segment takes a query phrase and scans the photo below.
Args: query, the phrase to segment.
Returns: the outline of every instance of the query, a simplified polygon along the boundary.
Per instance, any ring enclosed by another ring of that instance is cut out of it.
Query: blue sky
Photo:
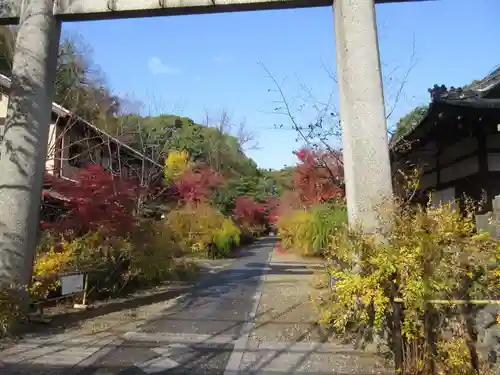
[[[305,123],[315,115],[307,91],[317,100],[326,101],[333,93],[333,105],[337,104],[335,83],[328,76],[325,67],[335,72],[335,51],[332,9],[322,8],[120,20],[63,24],[63,34],[80,34],[93,51],[93,59],[105,73],[111,87],[118,94],[145,103],[144,112],[174,112],[202,122],[206,110],[215,115],[223,108],[227,109],[235,122],[245,121],[247,128],[258,137],[259,149],[247,152],[262,168],[279,168],[296,162],[292,152],[300,146],[287,118],[272,112],[280,98],[267,74],[259,63],[263,64],[279,82],[295,113],[306,104],[298,119]],[[388,124],[392,124],[400,117],[417,105],[428,102],[427,89],[435,83],[458,86],[483,77],[500,63],[500,51],[498,47],[500,0],[439,0],[438,1],[377,5],[377,17],[383,73],[386,78],[385,100],[390,104],[412,61],[414,65],[406,82],[403,94]],[[285,130],[274,130],[274,124],[284,124]]]

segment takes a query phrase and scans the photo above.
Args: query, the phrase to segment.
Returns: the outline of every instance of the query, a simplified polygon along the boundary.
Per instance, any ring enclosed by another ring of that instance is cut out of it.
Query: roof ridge
[[[494,88],[498,85],[500,85],[500,65],[479,81],[474,81],[470,84],[459,87],[450,86],[449,88],[445,85],[440,85],[435,84],[432,88],[427,89],[431,96],[431,101],[446,100],[465,100],[477,97],[484,97]]]
[[[61,116],[73,116],[84,124],[92,129],[97,132],[107,137],[114,142],[125,148],[142,158],[149,161],[157,166],[162,167],[161,165],[134,148],[121,141],[116,137],[99,128],[93,124],[83,118],[72,113],[72,112],[61,105],[54,102],[52,102],[52,111]],[[0,73],[0,86],[10,88],[11,84],[11,79],[8,77]]]

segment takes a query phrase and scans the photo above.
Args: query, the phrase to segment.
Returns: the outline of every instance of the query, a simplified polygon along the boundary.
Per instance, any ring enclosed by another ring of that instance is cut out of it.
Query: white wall
[[[8,102],[9,99],[8,96],[3,93],[2,92],[0,99],[0,117],[2,118],[6,118],[7,114],[7,110]]]
[[[55,124],[50,124],[49,129],[49,135],[47,155],[46,162],[46,171],[50,174],[57,174],[55,161],[56,153],[56,145],[58,140],[58,136],[57,127]]]
[[[49,128],[48,153],[46,161],[46,169],[48,173],[53,174],[55,166],[55,148],[57,137],[57,130],[55,125],[51,124]],[[0,97],[0,118],[6,118],[7,114],[7,110],[9,99],[9,97],[3,93],[2,93]],[[4,126],[0,126],[0,135],[3,135],[4,130]]]

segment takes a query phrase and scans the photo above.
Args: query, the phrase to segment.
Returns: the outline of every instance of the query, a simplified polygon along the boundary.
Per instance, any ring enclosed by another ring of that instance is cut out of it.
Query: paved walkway
[[[316,317],[308,299],[316,292],[310,285],[312,276],[311,263],[292,256],[275,254],[272,250],[274,240],[269,238],[248,247],[239,259],[232,260],[230,265],[209,276],[188,293],[176,299],[154,304],[117,315],[110,314],[78,328],[60,334],[30,337],[0,353],[0,374],[39,375],[136,375],[140,374],[187,375],[221,375],[254,374],[276,375],[291,374],[390,374],[373,357],[331,341],[315,324]]]

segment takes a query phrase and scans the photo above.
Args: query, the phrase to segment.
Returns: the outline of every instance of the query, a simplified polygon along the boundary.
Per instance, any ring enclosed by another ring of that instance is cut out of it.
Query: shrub
[[[303,255],[322,255],[323,250],[327,248],[330,237],[334,234],[337,229],[341,227],[346,223],[347,219],[345,208],[338,206],[323,204],[319,204],[306,211],[302,210],[296,210],[281,216],[278,220],[278,233],[284,249],[290,249],[298,252]]]
[[[235,203],[234,216],[237,221],[238,222],[250,228],[254,227],[257,228],[265,226],[266,222],[266,215],[267,205],[257,202],[250,197],[246,196],[238,196]]]
[[[332,235],[334,235],[338,229],[343,228],[343,226],[347,224],[347,212],[345,207],[323,204],[314,206],[311,210],[312,217],[311,228],[312,251],[313,255],[322,255],[324,250],[326,249],[330,241]]]
[[[310,211],[300,210],[290,211],[287,215],[280,216],[277,222],[278,234],[284,249],[297,251],[306,254],[311,252],[312,245],[310,231],[311,227],[312,215]]]
[[[49,293],[56,290],[60,285],[58,278],[45,278],[36,282],[36,277],[44,277],[68,271],[71,267],[73,256],[72,249],[64,244],[59,242],[57,237],[47,233],[40,246],[38,247],[35,259],[33,273],[35,280],[31,287],[31,294],[39,298],[44,298]]]
[[[233,221],[227,218],[223,218],[222,225],[219,230],[215,232],[213,241],[215,246],[216,253],[211,255],[216,256],[227,256],[230,252],[234,246],[238,246],[240,243],[240,230],[233,222]]]
[[[15,325],[25,319],[25,312],[22,308],[22,300],[21,302],[22,295],[19,288],[15,288],[7,285],[0,286],[0,339],[10,334]]]
[[[188,265],[180,264],[175,258],[182,253],[173,240],[172,234],[163,223],[152,220],[141,220],[127,238],[110,236],[106,233],[96,231],[77,237],[70,235],[45,232],[38,248],[38,253],[35,261],[34,276],[39,276],[78,271],[89,274],[89,289],[94,296],[102,294],[106,295],[120,293],[131,288],[149,286],[168,280],[173,280],[196,271]],[[56,293],[61,283],[56,279],[47,279],[33,283],[32,293],[39,297],[45,297],[50,293]]]
[[[218,211],[206,204],[189,204],[177,210],[173,210],[166,216],[166,224],[170,229],[175,242],[186,252],[202,254],[207,255],[213,250],[221,251],[223,254],[227,254],[232,245],[239,243],[239,237],[240,231],[230,220],[226,218]]]
[[[128,264],[130,258],[131,244],[127,239],[111,236],[98,231],[94,231],[78,237],[65,233],[56,234],[49,232],[45,232],[38,247],[34,265],[34,277],[73,272],[79,272],[88,273],[90,277],[89,282],[91,287],[114,290],[119,289],[127,282]],[[55,292],[60,286],[60,281],[56,278],[49,278],[39,281],[35,281],[32,285],[32,294],[38,297],[45,297],[50,293]]]
[[[132,235],[132,240],[133,246],[130,255],[130,262],[129,266],[130,278],[141,285],[151,285],[164,281],[178,278],[177,271],[178,265],[175,258],[180,255],[180,250],[173,240],[172,234],[169,228],[160,222],[149,220],[143,220],[138,226]]]
[[[397,368],[405,373],[430,373],[437,367],[449,374],[451,361],[467,373],[478,371],[479,356],[475,345],[474,308],[469,304],[455,306],[445,301],[453,300],[494,299],[498,291],[498,277],[495,272],[500,254],[500,243],[485,233],[475,233],[474,209],[470,203],[462,214],[453,210],[450,206],[415,208],[396,202],[393,206],[378,213],[384,228],[371,236],[358,231],[339,230],[332,238],[328,251],[330,262],[329,274],[337,279],[335,291],[323,305],[323,323],[331,324],[343,332],[368,328],[368,332],[375,330],[381,332],[387,331]],[[452,342],[446,339],[446,334],[461,335],[467,348],[466,367],[462,362],[464,345],[460,345],[460,340]],[[449,352],[453,348],[457,348],[458,352]],[[446,358],[442,353],[444,349],[447,353]],[[437,300],[443,303],[430,302]]]
[[[223,184],[223,176],[209,167],[200,167],[195,170],[193,169],[186,170],[181,177],[176,183],[176,187],[181,198],[186,203],[193,203],[206,202],[213,194],[215,189]]]

